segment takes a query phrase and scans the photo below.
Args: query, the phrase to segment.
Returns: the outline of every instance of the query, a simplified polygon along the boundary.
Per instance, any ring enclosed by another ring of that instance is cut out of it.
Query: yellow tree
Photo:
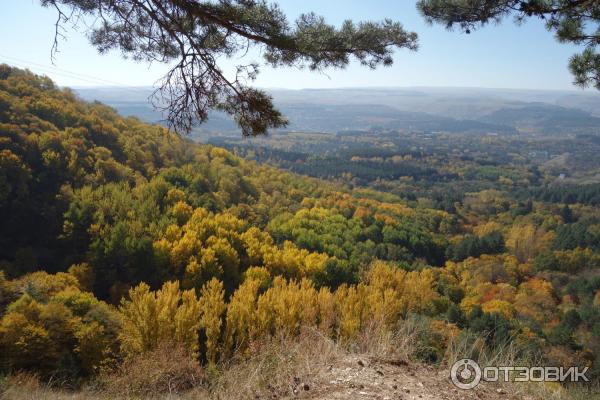
[[[261,285],[260,281],[253,279],[246,279],[239,287],[232,296],[227,308],[226,323],[225,346],[225,351],[229,353],[237,349],[245,349],[248,345],[255,334],[256,328],[256,312],[258,292]]]
[[[542,251],[548,248],[553,238],[553,235],[531,224],[524,224],[522,225],[513,225],[513,226],[508,233],[506,241],[506,246],[517,259],[521,262],[526,262],[532,259]]]
[[[331,335],[335,327],[336,321],[335,298],[329,289],[323,286],[319,291],[317,296],[318,316],[318,328],[326,335]]]
[[[290,335],[296,335],[300,333],[302,327],[308,327],[315,326],[318,317],[317,298],[317,293],[312,283],[304,278],[301,282],[287,281],[281,277],[276,277],[273,282],[273,286],[266,291],[258,300],[257,315],[258,313],[258,323],[261,335],[277,334]]]
[[[367,312],[365,300],[367,296],[367,287],[362,283],[356,286],[347,286],[343,285],[338,288],[335,293],[336,309],[339,316],[338,327],[338,334],[340,338],[350,340],[355,339],[363,326],[362,324],[365,318],[364,315]]]
[[[203,286],[201,293],[199,304],[201,317],[200,322],[201,329],[204,329],[206,338],[206,359],[209,364],[216,364],[219,349],[219,343],[221,338],[222,324],[222,316],[226,309],[224,297],[224,291],[222,282],[218,281],[217,279],[213,278]]]
[[[424,312],[430,309],[438,295],[435,289],[435,277],[433,271],[429,269],[408,272],[380,261],[373,262],[366,277],[369,294],[369,305],[372,317],[387,325],[395,323],[400,317],[404,317],[408,312]]]
[[[183,345],[192,355],[197,351],[198,331],[200,324],[200,305],[192,289],[181,293],[178,282],[166,282],[159,291],[152,292],[147,284],[142,283],[129,291],[129,299],[123,299],[120,308],[123,319],[123,325],[120,335],[121,345],[124,352],[130,355],[155,349],[162,342],[177,343]]]
[[[542,279],[535,278],[520,284],[515,300],[515,311],[522,316],[530,318],[543,325],[551,320],[556,314],[558,301],[555,297],[553,287],[551,283]]]

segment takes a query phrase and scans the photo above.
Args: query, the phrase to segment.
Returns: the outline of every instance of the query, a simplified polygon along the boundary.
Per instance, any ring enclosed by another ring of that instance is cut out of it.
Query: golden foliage
[[[549,248],[554,236],[551,232],[547,232],[531,224],[524,224],[522,225],[513,225],[507,235],[506,242],[506,246],[517,259],[521,262],[526,262],[533,259],[536,255]]]
[[[111,363],[116,357],[116,336],[120,327],[116,311],[106,304],[97,300],[91,293],[81,292],[77,286],[77,281],[73,276],[63,273],[53,275],[37,272],[25,276],[18,280],[10,282],[10,290],[26,292],[10,305],[0,320],[0,347],[4,362],[14,369],[35,369],[44,373],[50,373],[60,367],[66,354],[77,355],[80,368],[86,373],[90,374]]]
[[[524,282],[518,287],[518,292],[515,298],[515,308],[518,313],[524,316],[531,318],[539,323],[544,324],[548,322],[553,316],[557,306],[557,299],[555,298],[553,286],[550,282],[538,278],[534,278],[526,282]]]
[[[203,286],[199,300],[200,316],[201,314],[200,327],[205,330],[206,342],[206,359],[211,364],[216,363],[219,350],[219,344],[221,337],[222,317],[226,309],[224,294],[223,283],[214,278]]]
[[[260,285],[260,281],[253,279],[246,279],[234,293],[227,307],[225,341],[226,350],[244,348],[248,345],[252,338],[256,336],[256,312],[258,292]]]
[[[191,354],[197,353],[198,329],[200,325],[200,305],[193,290],[180,291],[178,282],[166,282],[160,290],[152,292],[147,284],[142,283],[129,291],[129,299],[122,300],[120,308],[123,318],[123,326],[119,336],[122,348],[125,353],[130,355],[156,349],[159,344],[163,342],[180,343]]]

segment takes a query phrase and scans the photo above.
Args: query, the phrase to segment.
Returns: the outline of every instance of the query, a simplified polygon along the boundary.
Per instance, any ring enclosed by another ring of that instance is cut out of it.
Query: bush
[[[111,396],[127,398],[131,397],[152,398],[153,396],[160,397],[165,394],[179,394],[200,385],[204,378],[204,372],[200,365],[189,355],[189,351],[180,346],[176,346],[166,343],[162,343],[154,350],[144,353],[135,355],[126,360],[115,372],[104,375],[100,378],[101,386],[104,386],[104,391]]]

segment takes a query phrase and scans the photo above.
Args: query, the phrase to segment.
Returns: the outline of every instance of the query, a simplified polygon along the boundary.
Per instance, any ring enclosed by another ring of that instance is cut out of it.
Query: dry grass
[[[542,366],[546,364],[540,357],[523,356],[513,342],[508,343],[490,350],[484,344],[485,338],[480,336],[476,337],[463,336],[460,340],[451,343],[447,350],[443,367],[449,370],[456,360],[464,358],[470,358],[477,361],[480,366]],[[493,384],[514,398],[533,398],[553,400],[583,400],[600,399],[600,387],[579,384],[574,384],[570,386],[565,386],[555,382],[510,382]]]
[[[96,400],[96,397],[86,392],[78,392],[76,393],[63,391],[53,388],[52,382],[43,383],[34,375],[23,373],[18,373],[0,380],[0,399],[5,400]]]
[[[342,343],[331,340],[315,330],[305,330],[298,338],[279,338],[255,347],[250,357],[231,361],[229,365],[222,366],[222,373],[214,379],[209,391],[209,398],[213,399],[244,400],[254,398],[286,398],[294,396],[304,389],[305,384],[308,388],[317,388],[326,384],[323,372],[330,369],[350,355],[359,354],[362,358],[399,364],[407,363],[414,358],[414,351],[418,348],[417,341],[420,325],[414,321],[407,321],[392,332],[380,329],[377,325],[368,327],[352,342]]]
[[[258,346],[252,350],[253,355],[242,361],[233,361],[230,365],[224,366],[220,375],[215,378],[210,388],[210,398],[235,400],[240,399],[275,397],[282,397],[291,396],[305,385],[313,386],[318,383],[320,370],[325,366],[335,363],[338,358],[342,356],[342,350],[334,342],[315,331],[306,331],[299,337],[292,340],[286,339],[275,340]]]
[[[306,385],[314,387],[320,384],[320,372],[347,354],[350,348],[365,350],[368,356],[379,357],[392,354],[398,355],[403,346],[393,344],[395,338],[405,342],[406,336],[378,335],[378,339],[365,333],[360,338],[363,343],[356,342],[351,346],[342,346],[314,330],[307,330],[294,339],[280,338],[257,344],[247,353],[237,356],[211,373],[208,380],[202,380],[202,370],[194,363],[187,363],[188,358],[178,352],[165,348],[130,360],[114,373],[102,376],[94,386],[75,393],[62,391],[40,382],[34,375],[14,375],[5,381],[0,399],[21,400],[64,400],[145,399],[149,398],[174,400],[199,399],[211,399],[244,400],[259,397],[278,398],[292,396]]]
[[[132,357],[126,361],[114,372],[100,376],[99,381],[99,387],[104,395],[114,398],[121,396],[127,398],[152,398],[156,396],[160,397],[166,395],[177,396],[201,385],[205,375],[201,366],[182,348],[165,343],[153,351]]]
[[[418,336],[422,327],[415,319],[407,319],[394,330],[383,330],[379,327],[375,325],[370,326],[363,330],[355,342],[350,343],[346,347],[349,352],[364,355],[376,359],[386,361],[398,361],[407,362],[413,360],[419,348],[419,343]]]
[[[19,374],[0,380],[0,400],[115,400],[144,399],[195,400],[199,399],[216,400],[242,400],[258,398],[293,398],[307,387],[312,394],[327,386],[326,372],[356,354],[362,358],[401,366],[407,363],[417,366],[415,355],[419,347],[419,335],[423,333],[424,326],[414,321],[406,321],[394,332],[383,332],[375,327],[367,328],[353,343],[337,343],[313,330],[306,330],[297,338],[277,338],[256,345],[247,352],[236,356],[226,364],[222,364],[210,371],[204,371],[180,350],[164,347],[155,352],[131,359],[114,373],[102,376],[99,383],[74,393],[55,389],[52,384],[42,384],[34,375]],[[440,368],[446,369],[458,358],[473,357],[485,365],[515,365],[521,363],[514,348],[507,346],[492,353],[483,352],[480,340],[473,339],[454,342],[450,345]],[[525,385],[506,384],[501,387],[506,394],[497,398],[582,399],[588,400],[596,398],[592,392],[580,387],[568,391],[556,385],[529,384]]]

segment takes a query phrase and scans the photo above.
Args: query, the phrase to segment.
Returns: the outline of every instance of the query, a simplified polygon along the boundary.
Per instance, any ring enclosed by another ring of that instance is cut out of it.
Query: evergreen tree
[[[562,219],[565,224],[573,223],[574,222],[574,218],[573,213],[571,209],[568,205],[565,204],[560,213]]]

